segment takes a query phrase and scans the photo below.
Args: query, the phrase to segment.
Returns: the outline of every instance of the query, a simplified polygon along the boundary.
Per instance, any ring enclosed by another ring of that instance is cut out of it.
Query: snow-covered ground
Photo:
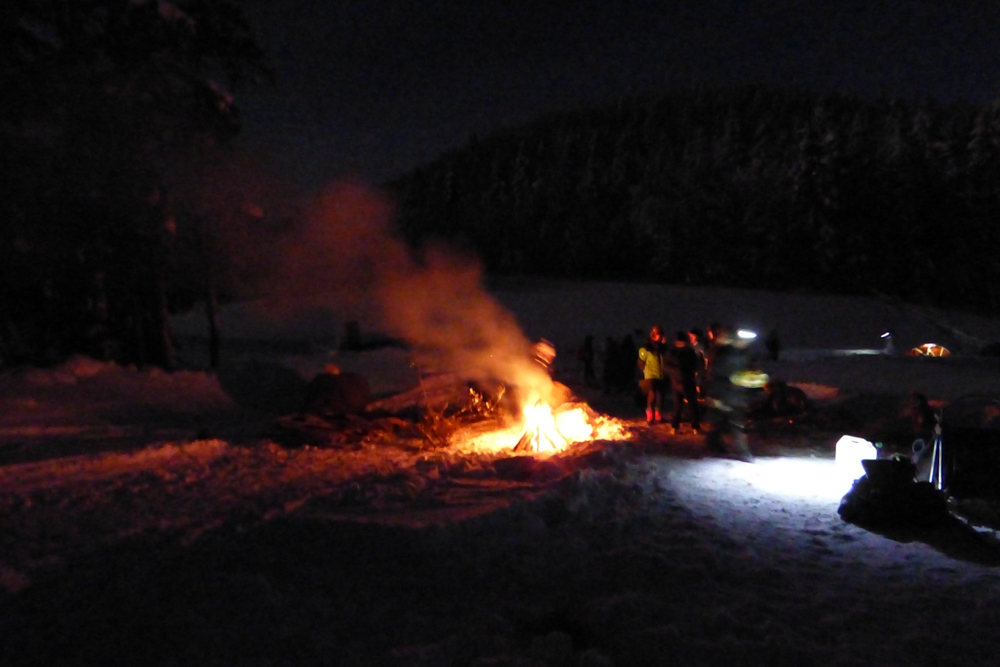
[[[761,364],[772,376],[801,385],[819,405],[888,405],[915,389],[942,403],[968,393],[1000,394],[997,361],[974,354],[977,345],[1000,339],[1000,322],[858,299],[641,285],[563,283],[524,280],[497,282],[481,295],[507,308],[529,339],[544,337],[557,344],[557,374],[596,410],[622,422],[626,438],[584,444],[528,472],[497,463],[508,454],[415,446],[413,437],[349,438],[329,447],[287,447],[274,440],[275,419],[297,409],[305,382],[328,363],[366,374],[379,398],[419,388],[421,371],[406,349],[391,346],[358,353],[337,350],[345,322],[319,308],[277,323],[256,319],[253,307],[227,310],[224,366],[216,376],[200,370],[199,318],[178,319],[188,370],[170,374],[119,368],[78,358],[58,369],[7,372],[0,380],[0,664],[699,665],[996,665],[994,633],[1000,623],[1000,550],[992,533],[958,523],[931,530],[878,534],[842,521],[836,510],[851,481],[836,477],[832,454],[837,433],[822,428],[754,438],[755,463],[710,457],[697,436],[658,436],[636,422],[640,412],[629,399],[582,386],[573,350],[588,333],[600,341],[659,323],[669,331],[721,321],[780,332],[786,350],[812,351]],[[956,350],[949,359],[817,355],[816,350],[878,347],[887,328],[901,347],[936,341]]]

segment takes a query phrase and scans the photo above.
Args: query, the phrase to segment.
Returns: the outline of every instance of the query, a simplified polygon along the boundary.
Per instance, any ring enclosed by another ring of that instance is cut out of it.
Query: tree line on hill
[[[630,280],[851,294],[883,294],[916,302],[995,311],[1000,297],[1000,103],[988,106],[865,100],[802,90],[750,86],[735,88],[679,87],[620,99],[615,104],[554,114],[467,144],[389,183],[398,203],[402,233],[416,246],[438,237],[454,241],[480,255],[489,273]]]

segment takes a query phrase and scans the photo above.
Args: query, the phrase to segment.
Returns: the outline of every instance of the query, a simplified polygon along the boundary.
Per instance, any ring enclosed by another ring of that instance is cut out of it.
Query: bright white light
[[[841,479],[852,480],[859,478],[865,474],[862,461],[866,459],[877,459],[877,450],[874,444],[864,439],[854,436],[844,435],[837,441],[835,458],[836,470]]]
[[[740,339],[749,340],[755,339],[757,337],[757,333],[753,331],[745,329],[740,329],[737,331],[737,335]]]

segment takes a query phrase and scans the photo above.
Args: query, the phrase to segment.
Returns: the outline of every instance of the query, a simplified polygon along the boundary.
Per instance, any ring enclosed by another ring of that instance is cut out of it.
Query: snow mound
[[[141,370],[75,356],[60,366],[47,369],[32,369],[0,376],[0,429],[31,425],[48,427],[120,423],[126,414],[147,415],[152,411],[186,414],[226,411],[235,408],[234,401],[223,391],[215,375],[202,371],[181,371],[170,373],[157,369]]]

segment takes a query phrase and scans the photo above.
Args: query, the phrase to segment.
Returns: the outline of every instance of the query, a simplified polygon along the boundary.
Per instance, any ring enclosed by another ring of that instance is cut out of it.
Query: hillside
[[[388,184],[398,201],[403,234],[416,245],[438,237],[461,243],[482,259],[490,273],[590,279],[651,281],[690,285],[812,290],[824,293],[862,295],[887,294],[913,302],[992,309],[997,305],[996,216],[1000,209],[997,166],[1000,131],[995,108],[906,104],[889,100],[873,102],[796,90],[749,87],[736,89],[677,88],[619,100],[615,105],[562,112],[473,141]]]

